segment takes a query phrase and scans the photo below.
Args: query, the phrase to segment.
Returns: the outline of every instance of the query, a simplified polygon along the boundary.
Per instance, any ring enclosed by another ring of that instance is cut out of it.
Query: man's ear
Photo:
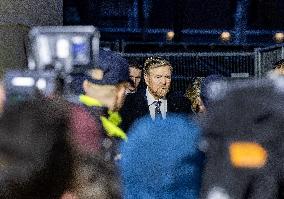
[[[149,85],[149,75],[146,73],[144,73],[144,79],[147,86]]]
[[[84,80],[83,85],[82,84],[84,92],[86,93],[88,90],[89,86],[89,82],[86,80]]]

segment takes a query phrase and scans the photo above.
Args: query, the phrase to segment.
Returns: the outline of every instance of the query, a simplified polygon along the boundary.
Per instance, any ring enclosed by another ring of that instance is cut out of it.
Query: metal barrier
[[[190,83],[193,77],[205,77],[212,74],[219,74],[225,77],[254,77],[257,73],[255,66],[255,52],[217,52],[207,52],[209,53],[201,52],[196,53],[122,53],[123,56],[128,59],[135,59],[138,63],[143,64],[146,58],[153,56],[157,56],[162,57],[170,61],[174,69],[173,72],[173,77],[172,90],[178,91],[184,93]]]
[[[275,62],[279,61],[280,59],[284,59],[284,44],[280,45],[277,45],[265,48],[261,48],[255,49],[255,65],[257,73],[256,75],[257,77],[261,77],[265,75],[269,70],[271,70]]]
[[[257,48],[250,52],[201,52],[179,53],[123,53],[123,45],[121,48],[119,41],[114,42],[106,42],[102,44],[102,46],[120,52],[122,51],[121,55],[128,59],[134,59],[142,65],[147,57],[156,56],[162,57],[170,61],[174,68],[173,77],[172,90],[179,91],[184,93],[191,81],[195,77],[205,77],[212,74],[219,74],[225,77],[237,77],[241,78],[252,77],[263,77],[272,68],[274,63],[284,58],[284,44],[263,48]]]

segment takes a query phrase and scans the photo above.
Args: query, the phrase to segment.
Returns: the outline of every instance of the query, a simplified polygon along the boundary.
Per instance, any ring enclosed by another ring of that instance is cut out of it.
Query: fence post
[[[255,48],[254,51],[254,63],[255,73],[255,77],[260,78],[262,74],[261,61],[261,54],[260,52],[261,48]]]

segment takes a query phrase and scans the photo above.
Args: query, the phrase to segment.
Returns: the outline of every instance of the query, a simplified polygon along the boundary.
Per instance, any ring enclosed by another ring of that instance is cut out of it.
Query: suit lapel
[[[168,94],[167,97],[167,108],[168,110],[167,111],[168,113],[173,112],[175,112],[175,103],[172,98],[170,94]]]

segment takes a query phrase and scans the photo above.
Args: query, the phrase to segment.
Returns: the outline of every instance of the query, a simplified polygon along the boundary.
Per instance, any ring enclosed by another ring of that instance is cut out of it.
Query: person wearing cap
[[[153,120],[159,117],[165,119],[169,113],[181,113],[186,114],[191,113],[191,106],[189,101],[183,96],[179,96],[178,94],[169,92],[171,83],[172,71],[173,69],[169,61],[159,57],[151,57],[146,60],[144,64],[144,77],[147,88],[139,91],[134,94],[127,95],[125,103],[121,111],[121,114],[123,119],[121,127],[126,131],[135,120],[146,115],[150,115]]]
[[[121,108],[124,100],[125,90],[128,79],[128,62],[118,54],[110,51],[100,50],[98,65],[91,69],[86,70],[84,74],[77,78],[77,82],[79,82],[78,88],[80,88],[82,93],[78,96],[77,105],[74,106],[71,117],[71,123],[73,123],[73,138],[77,146],[82,150],[87,152],[92,151],[96,152],[102,150],[106,151],[106,159],[111,160],[115,155],[114,151],[110,148],[114,146],[117,139],[122,140],[126,140],[127,138],[125,133],[118,126],[121,121],[121,118],[117,111]]]

